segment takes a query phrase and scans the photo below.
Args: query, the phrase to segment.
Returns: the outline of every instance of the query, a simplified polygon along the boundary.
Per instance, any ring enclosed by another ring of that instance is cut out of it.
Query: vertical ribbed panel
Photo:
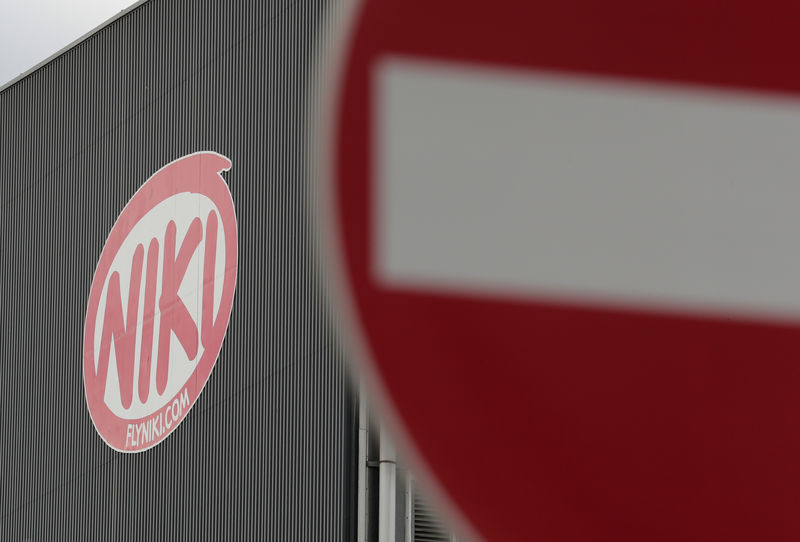
[[[308,174],[308,100],[317,49],[333,9],[324,1],[283,2],[150,0],[0,93],[0,414],[1,425],[0,539],[258,539],[279,541],[352,540],[355,511],[356,412],[336,334],[325,305],[325,292],[314,267],[314,246]],[[147,452],[129,455],[113,452],[97,435],[86,407],[82,376],[82,335],[89,288],[103,244],[118,214],[139,186],[157,169],[178,157],[199,150],[214,150],[231,158],[234,167],[225,175],[235,201],[239,231],[239,271],[231,321],[219,358],[203,393],[181,426],[161,444]]]

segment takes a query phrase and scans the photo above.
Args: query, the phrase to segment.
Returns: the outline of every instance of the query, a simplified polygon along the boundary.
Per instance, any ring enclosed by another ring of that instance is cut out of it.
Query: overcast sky
[[[138,0],[0,0],[0,87],[132,4]]]

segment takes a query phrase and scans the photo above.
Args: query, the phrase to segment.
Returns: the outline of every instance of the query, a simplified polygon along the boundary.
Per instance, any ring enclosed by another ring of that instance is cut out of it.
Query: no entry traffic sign
[[[356,11],[343,54],[333,116],[330,223],[343,301],[360,354],[416,461],[474,535],[491,540],[794,540],[800,537],[800,229],[800,46],[795,33],[800,10],[794,3],[680,1],[663,4],[613,0],[609,2],[364,2]]]

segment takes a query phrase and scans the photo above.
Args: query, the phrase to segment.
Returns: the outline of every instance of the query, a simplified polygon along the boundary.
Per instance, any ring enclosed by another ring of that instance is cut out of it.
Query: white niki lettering
[[[180,394],[180,396],[175,398],[172,403],[150,418],[137,424],[127,424],[126,439],[126,446],[141,446],[160,438],[164,431],[169,429],[181,419],[190,405],[188,390],[184,388]]]

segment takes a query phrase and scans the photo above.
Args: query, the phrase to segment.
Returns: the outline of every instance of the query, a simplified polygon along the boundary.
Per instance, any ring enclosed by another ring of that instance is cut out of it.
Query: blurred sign
[[[425,472],[463,528],[487,540],[710,540],[797,539],[800,535],[800,423],[800,68],[800,44],[794,36],[800,8],[791,3],[727,4],[682,0],[663,5],[635,2],[364,2],[356,11],[341,63],[333,127],[331,198],[332,245],[338,255],[341,292],[354,346],[417,467]]]

